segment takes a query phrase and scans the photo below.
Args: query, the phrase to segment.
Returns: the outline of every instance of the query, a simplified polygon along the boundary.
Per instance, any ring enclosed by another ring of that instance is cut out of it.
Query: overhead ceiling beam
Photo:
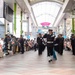
[[[30,3],[30,5],[36,4],[36,3],[48,1],[49,2],[56,2],[60,4],[63,4],[63,1],[55,0],[35,0],[33,1],[29,1]]]
[[[26,10],[27,11],[28,11],[26,6],[24,2],[24,0],[11,0],[13,1],[9,0],[2,0],[5,2],[9,5],[12,10],[15,10],[13,9],[14,7],[14,3],[17,3],[19,7],[20,7],[23,12]]]
[[[15,0],[15,1],[19,6],[21,9],[21,11],[25,12],[25,10],[28,12],[27,8],[23,0]]]
[[[64,11],[64,12],[69,13],[71,13],[74,9],[75,11],[75,0],[69,0],[69,2]]]
[[[59,14],[56,21],[53,26],[55,27],[55,26],[59,25],[59,24],[61,20],[64,16],[65,15],[64,11],[66,7],[69,2],[69,0],[65,0],[65,1]]]
[[[33,12],[29,3],[28,0],[24,0],[25,3],[29,11],[31,17],[35,26],[39,26],[38,25],[34,16]]]

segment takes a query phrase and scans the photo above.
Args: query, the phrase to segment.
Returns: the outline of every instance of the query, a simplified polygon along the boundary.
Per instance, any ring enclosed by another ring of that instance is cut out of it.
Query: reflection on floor
[[[72,55],[71,52],[64,51],[64,55],[62,56],[61,56],[57,54],[58,60],[55,62],[49,63],[47,59],[47,54],[46,49],[41,56],[38,56],[37,50],[36,52],[34,51],[25,52],[25,54],[24,55],[20,54],[19,54],[12,56],[8,57],[10,56],[3,58],[1,58],[0,61],[0,75],[75,75],[75,56]]]

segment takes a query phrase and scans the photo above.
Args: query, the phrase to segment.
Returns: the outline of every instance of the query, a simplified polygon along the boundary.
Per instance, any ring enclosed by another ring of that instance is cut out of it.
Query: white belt
[[[48,41],[50,42],[46,42],[49,43],[54,43],[52,42]]]

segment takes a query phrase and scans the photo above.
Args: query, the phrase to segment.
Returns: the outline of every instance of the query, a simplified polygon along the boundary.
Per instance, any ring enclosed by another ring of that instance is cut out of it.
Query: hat
[[[7,34],[4,35],[7,36]]]

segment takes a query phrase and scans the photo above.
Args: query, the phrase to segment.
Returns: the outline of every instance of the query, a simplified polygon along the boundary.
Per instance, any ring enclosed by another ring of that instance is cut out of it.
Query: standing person
[[[20,44],[20,48],[22,49],[20,49],[22,54],[24,54],[24,40],[21,34],[19,42]]]
[[[12,35],[11,36],[11,45],[13,53],[14,55],[16,52],[16,37]]]
[[[63,55],[64,43],[64,37],[63,39],[62,34],[59,34],[58,41],[58,51],[60,55]]]
[[[46,34],[42,37],[47,39],[47,55],[50,63],[52,61],[53,57],[53,44],[54,46],[53,42],[54,44],[55,34],[54,36],[53,31],[54,30],[50,29],[48,30],[49,34]]]
[[[59,47],[59,35],[55,38],[54,43],[54,47],[55,51],[59,53],[59,49],[58,51]]]
[[[41,55],[42,55],[42,36],[39,32],[39,34],[37,38],[38,50],[38,54]]]
[[[34,48],[35,52],[37,48],[37,42],[35,37],[34,39]]]
[[[63,55],[64,43],[64,37],[63,39],[62,34],[59,34],[55,41],[56,45],[57,44],[55,49],[56,49],[57,52],[61,55]]]
[[[72,51],[73,55],[75,55],[75,35],[73,34],[71,35],[71,39]]]
[[[4,41],[4,51],[7,55],[8,53],[8,35],[6,33]]]

